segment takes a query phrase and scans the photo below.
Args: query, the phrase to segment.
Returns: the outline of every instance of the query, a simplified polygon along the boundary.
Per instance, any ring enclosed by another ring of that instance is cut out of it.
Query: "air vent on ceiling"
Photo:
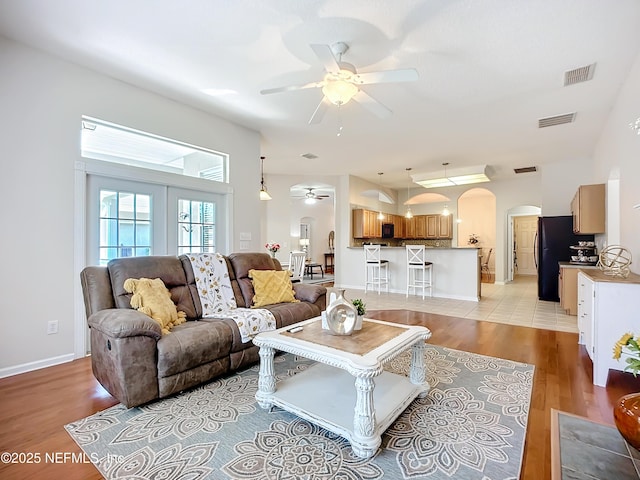
[[[537,171],[537,167],[535,166],[529,166],[531,167],[514,168],[514,170],[515,174],[519,174],[526,173],[535,172]]]
[[[581,67],[565,72],[564,82],[564,86],[568,86],[587,81],[592,79],[595,67],[595,63],[593,64]]]
[[[311,160],[314,159],[318,158],[318,156],[311,153],[304,153],[306,154],[301,154],[301,157],[303,157]]]
[[[542,128],[564,124],[571,123],[575,120],[576,112],[566,114],[543,118],[538,120],[538,127]]]

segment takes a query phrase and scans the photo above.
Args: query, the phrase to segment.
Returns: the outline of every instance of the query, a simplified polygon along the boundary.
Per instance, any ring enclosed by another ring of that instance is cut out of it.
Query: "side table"
[[[329,273],[333,274],[334,272],[334,253],[324,253],[324,268],[325,273]]]

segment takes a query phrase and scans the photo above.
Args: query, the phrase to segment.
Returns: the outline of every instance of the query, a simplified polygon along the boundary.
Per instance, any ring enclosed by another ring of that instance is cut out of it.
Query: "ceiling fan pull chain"
[[[341,105],[338,105],[338,122],[337,137],[339,137],[342,135],[343,129],[343,123],[341,111]]]

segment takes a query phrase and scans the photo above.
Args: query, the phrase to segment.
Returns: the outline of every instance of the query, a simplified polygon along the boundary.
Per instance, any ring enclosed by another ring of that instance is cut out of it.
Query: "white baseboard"
[[[475,296],[474,297],[470,297],[458,295],[443,295],[436,292],[433,295],[434,298],[442,298],[454,300],[461,300],[466,301],[479,302],[479,298]],[[361,290],[364,294],[364,289],[362,285],[352,286],[341,284],[340,285],[334,284],[334,288],[339,288],[347,290]],[[389,289],[389,293],[394,293],[399,294],[406,295],[406,291],[404,289],[400,290],[396,289]],[[370,293],[378,293],[370,289]],[[413,297],[417,296],[419,297],[422,295],[410,295]],[[382,293],[386,293],[383,287]]]
[[[69,362],[75,359],[74,353],[67,354],[49,358],[5,368],[0,369],[0,378],[3,378],[40,369],[60,364]]]

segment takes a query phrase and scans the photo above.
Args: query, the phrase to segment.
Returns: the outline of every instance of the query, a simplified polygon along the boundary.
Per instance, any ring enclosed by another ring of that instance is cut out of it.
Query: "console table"
[[[326,273],[330,273],[333,274],[334,272],[334,253],[324,253],[324,269]]]

